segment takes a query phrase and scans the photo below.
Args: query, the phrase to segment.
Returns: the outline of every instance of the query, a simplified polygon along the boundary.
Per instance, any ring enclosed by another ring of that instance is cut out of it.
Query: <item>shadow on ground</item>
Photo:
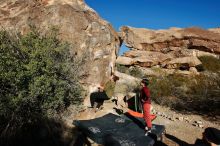
[[[204,141],[200,139],[196,139],[194,144],[190,144],[182,140],[181,140],[174,136],[169,134],[165,134],[164,137],[164,138],[163,142],[157,142],[156,141],[155,146],[208,146],[210,145],[204,142]]]
[[[77,132],[76,129],[66,127],[63,122],[52,120],[44,120],[34,124],[29,124],[15,130],[15,128],[13,131],[17,131],[16,132],[12,132],[12,130],[8,130],[6,133],[2,134],[2,132],[1,131],[0,140],[0,146],[69,146],[73,140],[74,138],[74,134]]]

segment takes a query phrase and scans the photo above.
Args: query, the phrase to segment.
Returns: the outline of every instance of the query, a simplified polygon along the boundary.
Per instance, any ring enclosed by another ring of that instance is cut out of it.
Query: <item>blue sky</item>
[[[85,0],[86,3],[97,12],[102,18],[106,20],[112,24],[117,32],[121,26],[126,25],[139,28],[160,29],[166,29],[170,27],[189,27],[196,26],[204,28],[209,28],[220,27],[220,0]],[[122,54],[127,48],[123,45],[119,53]]]

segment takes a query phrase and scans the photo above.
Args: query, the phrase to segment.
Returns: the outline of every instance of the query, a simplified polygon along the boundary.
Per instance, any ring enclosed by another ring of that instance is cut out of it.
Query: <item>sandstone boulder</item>
[[[138,81],[138,83],[142,80],[138,78],[135,78],[135,77],[122,73],[121,73],[117,71],[116,70],[115,75],[119,77],[119,79],[118,83],[126,83],[131,84],[129,83],[133,84],[137,83]]]
[[[150,67],[158,64],[159,63],[152,60],[146,58],[140,57],[136,58],[132,58],[121,56],[119,56],[116,61],[116,63],[121,65],[130,66],[136,65],[144,67]]]
[[[30,26],[35,26],[39,32],[46,34],[52,27],[58,28],[59,32],[59,38],[72,44],[72,48],[71,53],[83,57],[81,58],[86,60],[84,66],[81,66],[84,76],[81,82],[83,83],[86,89],[93,89],[89,87],[91,87],[102,82],[107,80],[110,76],[111,72],[113,72],[117,53],[119,49],[120,43],[119,39],[117,34],[109,23],[100,18],[95,11],[85,4],[83,0],[0,0],[0,25],[3,29],[10,30],[24,34],[30,31]]]
[[[126,26],[122,26],[119,34],[121,39],[130,50],[122,55],[132,62],[130,65],[135,65],[141,67],[150,68],[158,66],[163,70],[169,74],[173,72],[173,68],[177,71],[180,70],[184,70],[183,74],[198,74],[196,67],[202,64],[200,60],[196,57],[205,56],[211,56],[219,58],[220,50],[220,37],[219,28],[206,30],[194,27],[192,28],[172,28],[165,30],[153,30],[142,28],[135,28]],[[154,74],[152,69],[150,73],[148,69],[145,74]],[[182,73],[183,71],[178,71]]]
[[[179,68],[181,69],[182,67],[183,71],[185,67],[187,71],[188,70],[189,70],[190,67],[195,67],[202,64],[200,60],[196,57],[183,57],[181,58],[175,58],[170,61],[166,63],[166,68],[171,69]]]
[[[134,58],[134,64],[142,67],[150,67],[154,66],[158,64],[159,63],[155,61],[144,57],[136,57],[138,58]]]
[[[219,27],[217,28],[208,29],[208,30],[216,33],[220,33],[220,28]]]
[[[195,49],[213,53],[220,54],[220,35],[217,30],[211,30],[211,31],[198,28],[187,28],[183,29],[179,28],[171,28],[167,30],[153,30],[141,28],[134,28],[126,26],[122,26],[124,27],[121,27],[121,37],[125,44],[130,48],[141,50],[158,51],[163,51],[164,48],[177,47],[184,47],[190,49]]]
[[[123,56],[119,56],[116,61],[116,63],[122,65],[127,65],[125,66],[129,65],[128,66],[134,65],[134,59],[132,58],[127,57]]]
[[[126,52],[125,51],[124,56],[136,59],[137,61],[144,62],[144,58],[146,61],[146,58],[149,62],[149,60],[153,62],[152,66],[153,65],[161,64],[161,63],[172,59],[170,58],[173,58],[173,54],[166,54],[159,52],[147,51],[133,50],[131,51]]]

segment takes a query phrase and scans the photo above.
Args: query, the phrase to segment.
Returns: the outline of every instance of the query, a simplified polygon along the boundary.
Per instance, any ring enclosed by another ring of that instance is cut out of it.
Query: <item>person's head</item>
[[[147,78],[143,78],[145,79],[142,79],[141,84],[143,86],[148,86],[149,84],[149,80]]]

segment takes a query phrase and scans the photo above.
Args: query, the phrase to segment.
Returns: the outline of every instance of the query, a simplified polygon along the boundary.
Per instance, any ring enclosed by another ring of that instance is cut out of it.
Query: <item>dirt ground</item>
[[[202,132],[203,134],[205,128],[210,127],[214,127],[218,129],[220,129],[220,125],[219,120],[212,122],[200,115],[186,114],[181,114],[171,110],[169,108],[160,106],[160,105],[153,104],[154,110],[162,112],[166,114],[167,115],[171,115],[176,118],[181,117],[189,119],[187,120],[189,121],[184,120],[182,121],[175,119],[175,121],[172,121],[167,118],[163,116],[159,116],[158,114],[157,118],[152,123],[165,125],[166,129],[166,134],[164,140],[164,145],[172,146],[176,146],[180,145],[183,146],[187,145],[191,145],[195,144],[195,142],[202,138]],[[202,121],[202,123],[204,126],[203,128],[197,127],[193,125],[195,121]]]

